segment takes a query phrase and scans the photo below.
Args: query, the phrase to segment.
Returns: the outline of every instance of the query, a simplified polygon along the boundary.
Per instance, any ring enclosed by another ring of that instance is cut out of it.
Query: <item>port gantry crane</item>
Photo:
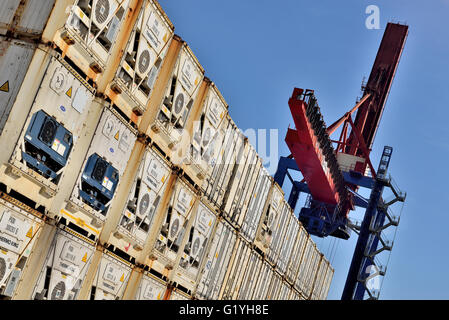
[[[377,172],[370,159],[370,153],[392,83],[408,34],[408,26],[395,23],[388,23],[381,42],[368,82],[362,86],[363,96],[352,109],[334,123],[327,127],[324,121],[313,90],[295,89],[288,103],[295,123],[295,129],[289,128],[285,140],[292,154],[287,157],[281,157],[274,179],[282,187],[286,176],[290,179],[292,186],[288,201],[294,211],[301,192],[309,194],[304,208],[300,210],[298,218],[310,234],[320,237],[331,236],[348,240],[352,230],[359,235],[342,296],[342,300],[378,299],[379,291],[369,285],[369,280],[378,275],[384,276],[386,270],[376,262],[375,256],[386,250],[391,251],[393,245],[382,237],[384,231],[390,227],[397,227],[400,218],[394,216],[389,208],[393,203],[405,201],[405,194],[398,189],[387,174],[388,167],[392,153],[392,147],[385,146]],[[357,207],[366,208],[362,225],[354,225],[349,218],[349,213]],[[384,201],[382,194],[385,187],[390,188],[394,196],[392,200]],[[360,186],[371,190],[370,198],[366,199],[357,193]],[[294,181],[288,170],[300,171],[303,177],[302,181]],[[340,127],[342,128],[339,140],[331,140],[330,136]]]

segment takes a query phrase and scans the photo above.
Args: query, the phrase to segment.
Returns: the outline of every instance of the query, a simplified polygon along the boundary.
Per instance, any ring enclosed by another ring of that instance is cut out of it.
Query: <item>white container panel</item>
[[[112,89],[117,92],[111,95],[114,99],[118,90],[122,99],[129,106],[133,109],[137,108],[139,114],[143,113],[146,109],[147,103],[152,92],[153,86],[158,75],[165,55],[173,35],[173,26],[163,12],[161,12],[160,6],[151,0],[147,2],[144,8],[140,13],[128,42],[126,50],[116,76],[111,85]],[[120,105],[119,101],[114,102]],[[119,89],[114,89],[118,86]]]
[[[249,261],[251,252],[251,248],[247,245],[245,241],[238,239],[240,240],[236,246],[234,256],[232,261],[228,268],[228,274],[224,284],[221,295],[220,300],[235,300],[242,282],[245,272],[247,266]]]
[[[237,236],[233,228],[224,221],[219,221],[208,252],[206,257],[204,266],[201,273],[200,279],[194,296],[199,299],[217,300],[220,292],[229,263],[233,253],[237,238]]]
[[[252,251],[250,257],[250,258],[238,295],[237,300],[251,300],[254,294],[254,290],[256,286],[258,279],[260,270],[262,266],[263,260],[261,256],[256,252]]]
[[[305,289],[305,283],[307,279],[307,273],[310,263],[311,265],[311,260],[314,248],[312,239],[309,237],[307,240],[306,245],[305,243],[304,253],[302,257],[300,266],[298,271],[298,275],[295,284],[295,288],[304,295]]]
[[[268,256],[268,261],[274,264],[277,263],[280,252],[285,235],[291,210],[287,202],[283,200],[282,208],[277,216],[276,222],[275,222],[271,229],[273,233]]]
[[[306,274],[304,284],[304,292],[306,297],[310,297],[312,293],[314,281],[317,274],[319,268],[319,264],[321,257],[320,253],[319,252],[314,244],[312,251],[311,257],[311,261],[306,272]]]
[[[0,74],[0,88],[2,88],[0,96],[0,134],[1,134],[5,125],[22,84],[33,56],[36,49],[36,45],[16,40],[7,40],[4,38],[0,38],[0,50],[2,54],[0,57],[0,70],[2,71]],[[8,5],[9,0],[4,5],[2,1],[1,6]],[[3,12],[2,8],[0,8],[0,12]],[[12,2],[17,2],[16,0]]]
[[[325,278],[327,269],[327,261],[322,257],[317,273],[315,282],[313,286],[312,296],[312,300],[318,300],[321,292],[322,291]]]
[[[180,247],[187,234],[186,229],[189,220],[195,217],[195,212],[194,208],[197,198],[193,189],[180,179],[178,179],[173,190],[168,208],[165,214],[165,218],[159,230],[155,245],[152,253],[157,257],[157,261],[165,266],[169,265],[173,266],[181,249]]]
[[[202,267],[208,245],[213,233],[217,219],[215,215],[207,206],[200,202],[196,213],[194,222],[187,234],[188,236],[188,240],[185,246],[178,266],[172,281],[178,282],[182,282],[187,289],[193,291],[196,286],[200,268]]]
[[[12,295],[21,273],[21,269],[18,269],[19,259],[28,257],[32,251],[34,245],[35,239],[38,234],[43,222],[38,216],[14,205],[3,198],[0,201],[0,283],[1,293],[5,295],[12,296]]]
[[[43,268],[39,276],[38,281],[33,291],[32,298],[39,296],[39,299],[54,300],[76,300],[88,269],[95,249],[95,243],[92,241],[66,228],[67,231],[59,230],[56,233],[49,251]]]
[[[143,276],[136,295],[135,300],[163,300],[167,289],[167,285],[163,280],[157,279],[153,276],[147,273],[146,272]]]
[[[277,300],[289,300],[289,299],[291,292],[291,286],[287,283],[283,281],[281,285],[281,286]]]
[[[75,186],[70,197],[71,205],[75,203],[76,207],[72,210],[83,215],[81,218],[90,222],[88,218],[90,218],[94,226],[102,226],[107,217],[108,210],[115,196],[115,192],[122,177],[126,167],[137,138],[135,130],[121,119],[122,118],[112,109],[105,107],[94,135]]]
[[[265,261],[263,263],[259,272],[259,276],[254,291],[253,300],[262,300],[266,299],[268,291],[269,285],[274,274],[274,272],[271,266]]]
[[[123,211],[122,216],[117,231],[129,241],[142,248],[147,240],[150,227],[153,223],[154,216],[158,209],[162,198],[167,189],[168,179],[171,172],[169,165],[157,152],[152,149],[147,149],[143,159],[139,166],[138,172],[130,192],[126,206]]]
[[[269,300],[277,300],[279,296],[280,291],[282,282],[282,279],[280,275],[276,272],[274,272],[273,276],[269,285],[266,299]]]
[[[253,242],[256,234],[264,207],[267,200],[268,194],[272,184],[270,177],[266,169],[262,166],[259,171],[257,180],[253,195],[252,195],[251,199],[245,219],[242,226],[241,232],[242,236],[246,238],[249,242]]]
[[[295,240],[296,240],[299,228],[299,223],[298,218],[294,215],[292,211],[290,211],[289,216],[288,225],[286,233],[284,239],[277,265],[278,272],[282,275],[284,275],[287,269],[287,266],[294,248],[293,248]]]
[[[332,282],[332,279],[334,274],[334,270],[329,263],[328,269],[326,275],[325,281],[324,283],[322,293],[321,291],[319,300],[326,300],[328,295],[329,290]]]
[[[11,164],[32,176],[41,175],[40,181],[46,180],[49,187],[55,191],[64,174],[64,169],[70,161],[70,155],[76,151],[76,143],[82,134],[86,134],[84,125],[90,115],[90,106],[94,97],[94,89],[87,84],[64,60],[56,58],[51,59],[20,136],[10,161]]]
[[[132,265],[124,260],[108,252],[102,254],[102,257],[97,272],[95,276],[91,291],[91,300],[121,300],[122,297],[127,285],[132,269]]]
[[[296,281],[298,275],[298,271],[300,266],[302,257],[304,252],[305,245],[307,241],[308,235],[305,229],[301,225],[299,229],[296,240],[295,239],[295,244],[292,255],[289,262],[286,274],[286,280],[293,285]]]

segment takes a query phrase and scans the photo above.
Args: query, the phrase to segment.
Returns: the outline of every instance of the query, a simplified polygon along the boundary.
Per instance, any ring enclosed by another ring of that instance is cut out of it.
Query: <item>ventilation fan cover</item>
[[[66,290],[66,286],[64,282],[63,281],[59,281],[55,286],[52,291],[51,294],[51,300],[63,300],[65,295]]]
[[[150,71],[153,64],[153,55],[146,41],[145,41],[141,36],[137,55],[137,62],[136,71],[139,76],[143,78],[147,76]]]
[[[139,215],[144,216],[149,207],[149,200],[150,202],[149,194],[147,193],[145,193],[140,200],[139,203],[138,211]]]
[[[180,222],[179,218],[174,218],[170,225],[169,236],[172,239],[174,239],[178,233],[180,228]]]
[[[184,110],[186,98],[184,94],[185,93],[180,92],[176,97],[174,103],[173,109],[172,111],[175,116],[178,117],[181,115],[183,110]]]
[[[41,129],[41,131],[39,135],[39,139],[43,142],[48,145],[50,145],[53,143],[55,135],[56,135],[57,127],[58,127],[56,123],[52,120],[48,118],[47,118],[44,123]]]
[[[190,256],[191,255],[195,260],[198,255],[202,246],[202,240],[200,236],[198,235],[194,237],[193,238],[191,248]]]
[[[113,9],[111,5],[112,0],[94,0],[93,19],[94,23],[100,28],[103,28],[108,20],[109,17]]]
[[[108,165],[108,163],[102,159],[100,158],[98,158],[92,173],[92,178],[93,178],[101,183],[106,172]]]

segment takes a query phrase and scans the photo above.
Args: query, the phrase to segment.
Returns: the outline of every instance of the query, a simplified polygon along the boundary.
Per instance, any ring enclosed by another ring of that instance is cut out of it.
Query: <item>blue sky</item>
[[[221,1],[211,0],[159,0],[162,6],[176,28],[175,32],[188,43],[206,71],[206,76],[215,82],[230,106],[230,114],[240,128],[279,129],[280,155],[289,155],[288,149],[283,140],[288,126],[293,124],[287,101],[294,87],[314,89],[326,122],[330,124],[352,107],[360,91],[362,77],[368,77],[387,22],[406,22],[409,26],[409,34],[375,142],[371,158],[376,167],[384,145],[393,146],[394,150],[390,171],[396,181],[408,195],[380,299],[449,299],[449,277],[445,269],[449,261],[447,231],[449,220],[447,205],[448,193],[445,182],[449,180],[449,172],[445,169],[449,155],[449,110],[449,40],[449,0],[420,1],[416,0],[338,1],[327,0],[313,1],[285,0],[276,1],[260,0]],[[336,270],[328,299],[340,299],[356,240],[354,235],[349,241],[326,239],[318,239],[317,243],[324,254],[333,256],[333,265]],[[377,5],[380,10],[380,30],[368,30],[365,26],[365,10],[368,5]]]

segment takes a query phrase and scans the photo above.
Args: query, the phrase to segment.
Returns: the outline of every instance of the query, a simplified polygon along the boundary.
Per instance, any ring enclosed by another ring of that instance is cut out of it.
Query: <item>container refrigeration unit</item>
[[[228,114],[226,102],[217,88],[214,83],[210,83],[208,87],[206,96],[199,113],[195,115],[193,125],[193,132],[190,144],[190,148],[187,152],[187,156],[181,168],[186,172],[188,176],[192,178],[198,186],[203,186],[205,179],[211,175],[213,170],[216,165],[226,132],[227,123],[226,119]]]
[[[75,144],[88,134],[86,127],[89,117],[95,117],[95,112],[90,109],[95,90],[83,79],[63,60],[56,56],[50,59],[43,78],[13,152],[5,170],[6,175],[1,179],[8,185],[20,193],[29,195],[36,203],[48,204],[58,191],[66,168],[70,161],[72,154],[78,151]],[[31,179],[33,186],[29,187]]]
[[[145,271],[143,275],[136,294],[135,300],[163,300],[165,296],[167,289],[167,284],[162,280],[157,278],[151,274]]]
[[[76,300],[88,270],[95,248],[95,242],[67,228],[58,229],[52,243],[43,267],[33,291],[31,298],[37,300]]]
[[[148,102],[155,82],[174,33],[174,27],[157,2],[152,0],[145,0],[145,4],[139,15],[130,37],[115,77],[109,84],[105,92],[108,97],[126,114],[130,117],[134,117],[134,121],[146,111]]]
[[[196,214],[197,200],[197,195],[194,189],[185,182],[182,178],[178,178],[172,190],[170,201],[167,207],[161,215],[162,219],[157,226],[153,248],[150,254],[150,260],[148,264],[153,269],[162,275],[172,277],[168,273],[174,268],[178,257],[182,255],[183,247],[186,243],[187,229],[191,226]]]
[[[24,205],[19,203],[1,192],[0,197],[0,296],[11,298],[14,294],[29,256],[33,250],[33,246],[41,228],[44,223],[42,214]]]
[[[132,264],[122,259],[109,251],[105,250],[102,254],[102,256],[90,290],[90,300],[121,300],[128,283],[129,277],[132,270]]]
[[[72,5],[67,8],[65,17],[66,21],[57,31],[54,37],[53,41],[67,56],[71,60],[90,78],[95,81],[99,80],[99,75],[104,73],[114,46],[118,44],[116,40],[124,20],[128,13],[130,0],[74,0]]]
[[[196,210],[197,211],[192,225],[186,231],[187,241],[182,252],[177,266],[174,271],[171,281],[181,285],[190,292],[193,292],[197,284],[197,280],[205,257],[207,248],[213,233],[217,219],[215,214],[207,205],[202,202],[200,202]]]
[[[98,235],[105,221],[119,183],[131,154],[136,138],[136,132],[129,124],[125,122],[115,110],[105,106],[90,146],[82,166],[82,170],[79,175],[70,197],[66,203],[65,208],[61,208],[61,216],[65,219],[88,229],[90,233]]]
[[[204,76],[204,71],[193,53],[188,46],[184,43],[178,55],[173,71],[165,89],[165,94],[161,103],[157,108],[155,117],[151,124],[151,128],[147,133],[150,137],[166,154],[170,156],[171,151],[183,138],[186,139],[186,144],[191,133],[186,134],[185,129],[193,110],[194,105]]]
[[[125,251],[129,252],[131,246],[135,253],[130,255],[137,257],[143,249],[147,241],[157,213],[160,208],[165,193],[169,191],[167,187],[171,172],[170,163],[166,160],[153,148],[147,147],[146,151],[143,158],[140,163],[137,173],[129,193],[129,195],[122,212],[119,223],[115,230],[109,239],[109,243],[121,248],[126,248]]]

